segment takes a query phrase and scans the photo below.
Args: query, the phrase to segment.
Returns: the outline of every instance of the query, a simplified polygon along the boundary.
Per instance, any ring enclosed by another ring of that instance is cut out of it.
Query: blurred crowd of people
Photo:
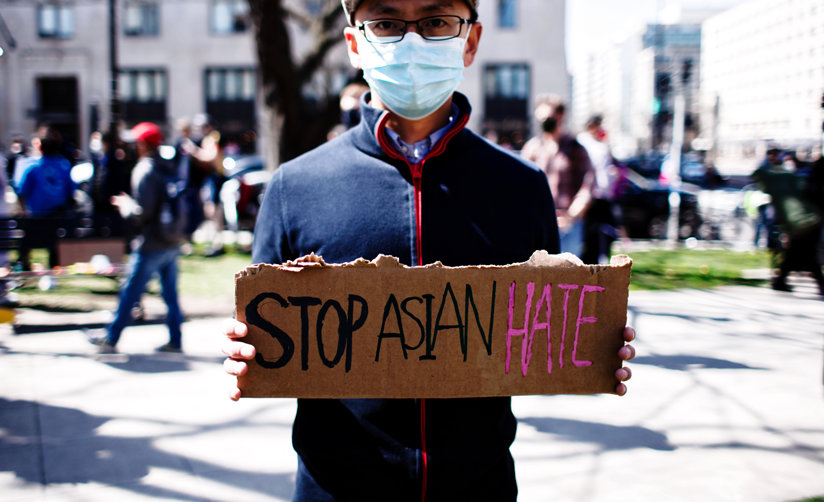
[[[609,262],[612,244],[620,234],[620,209],[616,201],[619,173],[615,160],[611,154],[601,115],[594,115],[587,121],[585,130],[575,136],[566,129],[566,105],[560,97],[552,95],[538,97],[534,115],[541,127],[540,132],[525,143],[520,153],[522,157],[536,163],[546,174],[554,199],[561,238],[561,251],[573,254],[590,264],[605,264]]]
[[[821,295],[824,296],[824,282],[818,248],[822,238],[824,207],[824,157],[820,157],[801,173],[799,160],[792,151],[783,151],[775,145],[767,149],[766,158],[752,174],[752,179],[761,192],[750,194],[749,207],[756,222],[754,244],[760,246],[762,233],[766,238],[767,247],[773,252],[776,274],[772,281],[772,288],[782,291],[792,291],[787,279],[792,271],[810,272],[817,282]]]
[[[113,197],[132,193],[131,177],[138,160],[135,138],[128,129],[115,136],[95,130],[89,137],[87,153],[65,139],[58,128],[42,124],[29,140],[19,135],[12,139],[6,153],[0,159],[0,192],[7,195],[0,200],[0,216],[43,218],[118,214],[112,203]],[[193,252],[192,238],[199,229],[202,240],[206,242],[203,252],[205,256],[216,256],[224,252],[223,234],[224,222],[219,191],[226,180],[224,173],[224,156],[239,156],[240,146],[235,141],[226,141],[205,113],[190,118],[181,118],[176,122],[173,140],[158,152],[159,161],[174,165],[178,177],[185,182],[187,213],[185,252]],[[135,231],[126,224],[123,231]]]

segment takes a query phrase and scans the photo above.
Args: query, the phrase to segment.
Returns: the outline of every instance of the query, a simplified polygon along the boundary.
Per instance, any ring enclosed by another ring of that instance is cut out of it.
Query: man
[[[818,257],[818,245],[822,228],[822,220],[813,203],[805,197],[803,182],[795,172],[786,169],[782,163],[778,161],[778,148],[770,148],[767,153],[767,158],[751,176],[759,189],[770,196],[775,213],[775,218],[779,228],[786,236],[786,243],[783,247],[778,272],[772,282],[772,288],[779,291],[792,291],[791,286],[786,282],[791,270],[809,271],[817,282],[821,296],[824,296],[824,276]]]
[[[19,159],[16,164],[15,171],[19,176],[19,182],[15,188],[24,214],[31,217],[52,219],[60,217],[68,217],[74,205],[74,191],[76,186],[71,177],[71,164],[61,153],[63,138],[59,131],[49,126],[42,126],[32,142],[40,156],[27,159]],[[19,259],[24,270],[31,270],[30,249],[22,246],[19,252]],[[58,265],[58,256],[56,242],[48,248],[50,269]],[[52,276],[48,280],[51,288],[55,285],[55,280]],[[44,227],[49,226],[49,221],[37,224]]]
[[[313,252],[332,263],[389,254],[412,266],[441,260],[445,265],[504,264],[527,260],[536,248],[557,252],[558,240],[552,198],[543,174],[464,128],[470,111],[466,97],[454,92],[464,68],[473,62],[483,28],[477,21],[477,0],[343,0],[350,25],[344,33],[352,65],[363,70],[371,89],[361,100],[361,124],[277,170],[268,188],[255,231],[253,262],[278,263]],[[508,398],[478,399],[395,399],[299,400],[292,441],[299,456],[294,501],[323,501],[514,500],[517,492],[512,457],[508,451],[517,427]],[[247,325],[231,320],[224,329],[231,340],[224,346],[226,372],[235,375],[244,374],[255,347],[236,340],[246,335]],[[634,348],[623,347],[621,357],[631,359]],[[617,380],[629,379],[629,369],[621,369]],[[241,391],[236,389],[231,397],[238,400]],[[619,383],[618,393],[626,392],[624,384]],[[627,338],[635,336],[628,327]]]
[[[31,161],[23,170],[17,190],[18,194],[27,213],[32,216],[39,217],[51,216],[71,208],[73,204],[73,196],[75,185],[71,178],[71,164],[61,155],[62,137],[58,131],[50,127],[43,127],[36,143],[43,156]]]
[[[618,209],[613,203],[615,174],[615,168],[608,144],[606,131],[602,128],[603,120],[602,115],[593,115],[586,123],[585,130],[577,136],[578,142],[585,148],[593,166],[594,180],[592,188],[592,204],[586,213],[585,224],[584,246],[582,259],[585,263],[602,264],[608,263],[611,255],[611,244],[616,239],[618,231],[618,219],[615,214]]]
[[[112,197],[112,204],[118,208],[122,217],[135,223],[140,232],[133,245],[135,249],[131,258],[131,269],[120,295],[119,304],[114,321],[106,328],[106,335],[90,338],[91,342],[99,347],[100,353],[113,353],[124,328],[131,324],[131,309],[139,302],[147,284],[155,273],[159,275],[163,298],[167,306],[167,323],[170,335],[169,342],[157,350],[164,352],[181,352],[181,326],[183,319],[177,296],[177,263],[185,222],[185,216],[180,209],[183,205],[182,200],[170,200],[171,192],[177,189],[175,166],[162,160],[157,152],[164,136],[155,124],[144,122],[135,126],[131,131],[136,144],[139,159],[132,173],[132,193],[134,197],[124,194]]]
[[[540,100],[535,113],[542,127],[542,132],[527,142],[521,153],[522,157],[534,162],[545,172],[554,199],[560,235],[560,250],[583,258],[584,219],[592,201],[592,191],[595,175],[589,156],[583,146],[572,136],[565,132],[564,125],[566,106],[557,96],[550,96]]]
[[[25,139],[19,136],[12,139],[8,154],[6,156],[6,180],[10,180],[14,179],[15,168],[18,161],[24,161],[26,156],[25,147]]]

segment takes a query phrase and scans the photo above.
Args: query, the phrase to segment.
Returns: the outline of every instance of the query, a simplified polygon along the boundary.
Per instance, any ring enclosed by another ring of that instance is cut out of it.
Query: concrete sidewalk
[[[630,294],[630,322],[640,332],[628,396],[535,396],[514,398],[513,405],[520,422],[514,449],[522,501],[789,501],[824,494],[824,388],[822,384],[822,347],[824,340],[824,306],[811,282],[800,281],[794,294],[777,293],[765,288],[727,287],[708,291],[642,292]],[[184,355],[153,354],[153,348],[167,341],[163,325],[132,326],[124,334],[118,355],[96,356],[79,330],[59,326],[104,322],[102,317],[54,321],[55,314],[47,314],[52,321],[27,320],[40,329],[18,334],[0,326],[0,500],[97,501],[177,500],[196,501],[282,501],[290,498],[296,461],[289,437],[295,401],[268,399],[231,402],[225,396],[233,381],[221,372],[219,318],[196,319],[184,325]]]

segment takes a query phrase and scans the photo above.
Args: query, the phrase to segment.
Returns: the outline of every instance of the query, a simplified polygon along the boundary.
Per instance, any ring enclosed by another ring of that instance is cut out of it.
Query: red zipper
[[[418,260],[418,266],[423,266],[422,247],[422,177],[423,165],[426,159],[423,159],[420,163],[409,165],[412,176],[414,191],[415,204],[416,236],[416,244]]]
[[[428,159],[443,153],[449,141],[463,129],[469,120],[469,115],[462,115],[458,122],[454,124],[425,157],[418,164],[412,164],[401,154],[394,149],[386,136],[386,124],[389,118],[389,113],[384,113],[376,128],[376,134],[379,144],[385,153],[390,157],[404,161],[410,170],[412,177],[415,202],[416,240],[416,248],[418,260],[418,266],[423,266],[422,243],[422,180],[423,166]],[[426,498],[428,478],[428,453],[426,439],[426,399],[420,399],[420,429],[422,464],[421,501],[425,502]]]

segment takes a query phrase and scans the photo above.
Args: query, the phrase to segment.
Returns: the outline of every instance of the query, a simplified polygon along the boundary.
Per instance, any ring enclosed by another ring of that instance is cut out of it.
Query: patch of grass
[[[747,279],[742,276],[743,270],[770,268],[770,254],[764,251],[741,252],[722,250],[713,250],[679,249],[677,250],[656,250],[632,252],[627,253],[633,260],[631,285],[630,290],[648,290],[689,288],[704,289],[722,285],[742,285],[755,286],[765,283],[760,279]]]
[[[179,291],[181,296],[197,298],[207,298],[211,300],[222,300],[234,303],[234,278],[236,273],[251,263],[251,258],[249,254],[231,252],[217,257],[207,258],[202,256],[194,255],[182,258],[180,262]]]
[[[754,285],[764,284],[763,280],[742,278],[742,270],[769,268],[770,256],[766,251],[740,252],[721,250],[702,250],[679,249],[625,252],[633,259],[631,290],[645,290],[689,288],[704,289],[727,284]],[[182,300],[224,307],[234,303],[234,275],[250,263],[250,254],[240,252],[230,252],[214,258],[203,257],[200,249],[196,249],[196,254],[180,258],[179,294]],[[55,290],[41,291],[37,286],[37,280],[31,280],[18,290],[21,306],[45,310],[69,312],[85,312],[95,310],[113,310],[117,305],[118,282],[110,278],[87,276],[61,277]],[[156,279],[149,283],[148,294],[159,296],[159,284]],[[35,252],[32,257],[34,262],[46,263],[46,255]]]
[[[116,278],[89,276],[67,276],[58,278],[58,288],[43,291],[38,288],[38,279],[25,280],[16,291],[19,295],[20,305],[24,307],[60,312],[88,312],[96,310],[112,310],[117,307],[119,284]],[[237,272],[249,264],[251,259],[249,254],[237,252],[230,252],[217,257],[207,258],[197,254],[181,257],[179,264],[178,292],[182,301],[190,300],[211,305],[230,305],[234,303],[234,277]],[[160,297],[160,287],[158,279],[153,279],[148,285],[147,294]],[[32,263],[47,263],[46,254],[35,251],[32,255]]]

